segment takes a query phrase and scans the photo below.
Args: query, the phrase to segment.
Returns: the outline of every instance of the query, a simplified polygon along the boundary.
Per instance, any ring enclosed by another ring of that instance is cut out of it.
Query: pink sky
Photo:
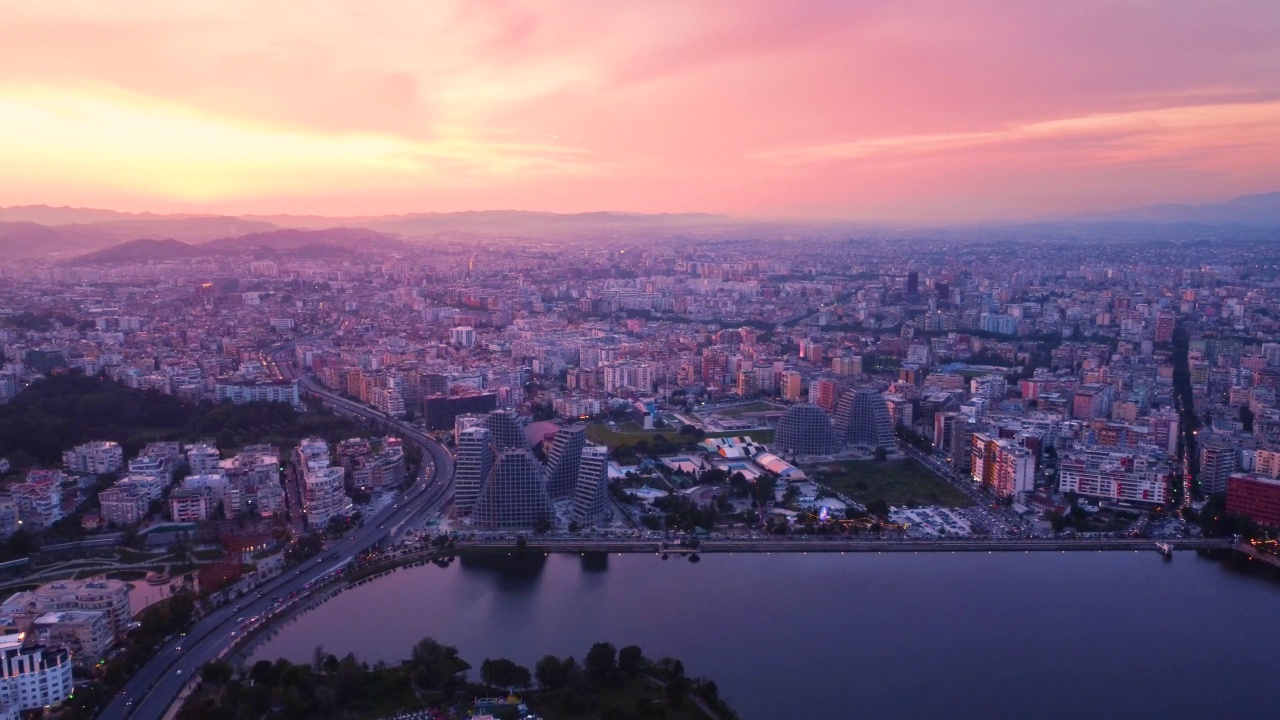
[[[1172,201],[1203,202],[1280,189],[1280,2],[1135,0],[1124,2],[996,0],[766,2],[762,0],[609,2],[605,0],[329,2],[292,0],[157,3],[148,1],[0,2],[0,206],[37,203],[161,211],[354,214],[511,208],[556,211],[717,212],[749,216],[931,221],[1034,216]]]

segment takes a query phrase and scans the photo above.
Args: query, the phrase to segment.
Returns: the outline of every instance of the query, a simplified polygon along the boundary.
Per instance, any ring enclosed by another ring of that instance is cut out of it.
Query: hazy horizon
[[[794,4],[755,0],[731,3],[576,4],[540,1],[392,5],[297,4],[8,3],[0,40],[0,203],[197,214],[362,216],[511,209],[536,212],[714,213],[743,219],[843,221],[924,225],[1031,219],[1170,203],[1208,203],[1277,189],[1280,142],[1280,5],[1124,2],[1056,4],[886,2]]]

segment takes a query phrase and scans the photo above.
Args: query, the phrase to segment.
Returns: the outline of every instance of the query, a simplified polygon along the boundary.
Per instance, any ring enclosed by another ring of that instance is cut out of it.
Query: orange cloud
[[[1193,2],[1161,3],[1158,13],[1142,3],[1083,2],[1058,4],[920,0],[792,3],[751,0],[630,4],[563,0],[400,2],[151,3],[142,1],[21,3],[0,1],[0,154],[0,197],[9,203],[110,204],[127,209],[353,213],[502,208],[557,210],[714,211],[741,214],[914,219],[1030,215],[1173,200],[1204,200],[1275,188],[1280,151],[1280,4],[1259,3],[1222,8]]]

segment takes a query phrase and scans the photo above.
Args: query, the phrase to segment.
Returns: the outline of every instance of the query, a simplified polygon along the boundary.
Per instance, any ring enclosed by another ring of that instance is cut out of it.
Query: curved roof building
[[[775,449],[780,453],[800,455],[824,455],[836,452],[840,446],[831,419],[825,411],[815,405],[809,404],[798,404],[790,407],[780,420],[774,442]]]

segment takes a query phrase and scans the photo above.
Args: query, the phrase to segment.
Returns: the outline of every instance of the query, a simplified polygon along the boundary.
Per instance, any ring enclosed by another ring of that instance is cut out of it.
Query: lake
[[[639,645],[650,659],[668,655],[681,659],[690,675],[709,676],[744,720],[784,718],[933,717],[1135,718],[1280,717],[1280,696],[1273,681],[1280,662],[1280,585],[1270,575],[1182,551],[1167,563],[1154,551],[1132,552],[756,554],[704,555],[700,564],[648,555],[541,556],[515,561],[455,561],[448,567],[410,567],[342,594],[290,623],[255,652],[255,659],[282,657],[308,663],[317,644],[340,656],[351,650],[362,660],[405,660],[413,643],[426,635],[456,647],[477,668],[486,657],[506,657],[530,667],[545,653],[581,658],[594,641]]]

